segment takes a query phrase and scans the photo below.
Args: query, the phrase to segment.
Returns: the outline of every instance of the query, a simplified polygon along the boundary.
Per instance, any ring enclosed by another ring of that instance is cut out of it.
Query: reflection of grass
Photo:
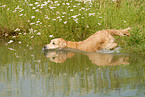
[[[14,40],[19,42],[20,41],[25,44],[29,44],[42,45],[49,42],[53,37],[61,37],[68,40],[72,40],[79,41],[85,39],[90,35],[98,30],[106,29],[111,28],[109,29],[115,28],[117,29],[130,27],[134,29],[132,31],[132,35],[130,38],[126,38],[122,41],[122,37],[118,37],[120,38],[119,45],[125,47],[128,51],[128,49],[134,52],[139,52],[140,54],[143,48],[144,50],[144,25],[145,27],[144,18],[145,14],[144,9],[144,0],[119,0],[115,1],[107,0],[95,0],[91,3],[87,2],[85,3],[80,0],[78,1],[73,0],[73,2],[70,0],[66,1],[62,0],[54,1],[55,2],[45,0],[39,1],[34,1],[36,0],[30,1],[28,0],[27,2],[23,1],[16,0],[12,1],[7,0],[3,0],[0,6],[1,6],[1,11],[0,34],[4,34],[6,36],[8,35],[10,39]]]
[[[144,60],[145,59],[132,56],[129,57],[129,59],[130,65],[105,66],[97,66],[91,63],[91,62],[86,55],[82,55],[78,53],[74,56],[72,58],[68,58],[64,63],[57,64],[51,61],[43,55],[44,53],[40,51],[40,48],[36,47],[32,50],[28,49],[30,47],[16,47],[13,45],[10,46],[15,50],[8,50],[7,47],[0,47],[0,52],[3,57],[0,57],[0,74],[3,79],[0,79],[0,81],[2,81],[7,82],[22,88],[22,89],[17,90],[21,93],[22,91],[26,91],[22,84],[28,84],[27,81],[32,83],[26,87],[28,87],[34,91],[35,91],[35,88],[39,90],[43,90],[45,94],[52,94],[53,91],[56,94],[61,91],[65,95],[69,96],[73,92],[74,94],[78,93],[78,95],[82,95],[92,93],[102,93],[108,95],[111,91],[118,90],[119,93],[121,89],[126,90],[126,88],[134,89],[138,88],[138,84],[143,82],[145,80],[145,76],[143,76],[145,70],[144,69]],[[116,60],[118,56],[115,56]]]

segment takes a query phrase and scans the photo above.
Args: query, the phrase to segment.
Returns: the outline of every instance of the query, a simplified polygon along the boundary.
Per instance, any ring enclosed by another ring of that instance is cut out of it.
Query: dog
[[[117,43],[113,42],[115,41],[115,37],[114,39],[113,35],[124,36],[130,36],[130,33],[128,33],[128,29],[129,30],[132,28],[127,28],[123,30],[109,29],[98,31],[86,39],[87,40],[76,42],[68,41],[64,40],[66,39],[58,38],[51,40],[50,44],[46,44],[44,47],[44,50],[55,49],[61,49],[66,48],[66,47],[80,50],[88,52],[94,52],[98,51],[102,49],[115,49],[113,48],[117,47]]]

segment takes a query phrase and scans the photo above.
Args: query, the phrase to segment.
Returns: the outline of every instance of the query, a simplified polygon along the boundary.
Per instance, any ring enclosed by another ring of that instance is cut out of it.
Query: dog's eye
[[[52,57],[53,61],[55,58],[56,57]]]
[[[52,44],[55,45],[54,41]]]

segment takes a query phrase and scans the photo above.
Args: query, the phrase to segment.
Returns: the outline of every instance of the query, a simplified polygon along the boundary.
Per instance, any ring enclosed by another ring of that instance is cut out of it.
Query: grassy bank
[[[1,13],[0,14],[0,37],[8,38],[10,40],[9,43],[15,42],[17,43],[35,45],[43,45],[50,42],[51,39],[59,37],[63,38],[67,40],[78,41],[86,39],[89,36],[94,33],[98,30],[107,29],[123,29],[128,27],[132,27],[131,36],[129,37],[116,37],[119,46],[123,47],[124,51],[128,52],[143,53],[145,45],[144,39],[145,33],[145,24],[144,19],[145,13],[144,0],[107,0],[95,0],[91,2],[78,1],[72,0],[44,0],[3,0],[0,4],[0,9]]]

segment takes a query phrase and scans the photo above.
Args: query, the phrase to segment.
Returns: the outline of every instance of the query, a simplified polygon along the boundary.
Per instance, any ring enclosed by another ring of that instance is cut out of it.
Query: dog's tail
[[[127,31],[132,29],[129,27],[123,30],[110,29],[106,30],[112,35],[116,35],[123,36],[130,36],[130,33]]]

